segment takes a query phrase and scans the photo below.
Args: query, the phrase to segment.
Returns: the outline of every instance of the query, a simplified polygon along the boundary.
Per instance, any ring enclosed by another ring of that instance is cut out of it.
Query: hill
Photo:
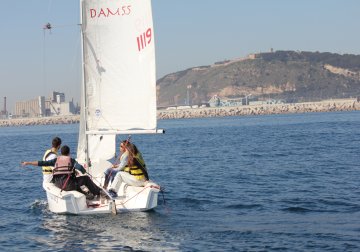
[[[252,98],[257,100],[280,99],[289,102],[298,102],[317,101],[326,99],[347,98],[360,96],[360,55],[340,54],[313,52],[278,51],[269,53],[252,54],[245,58],[218,62],[212,65],[195,67],[167,75],[157,81],[158,97],[158,106],[182,105],[187,103],[187,99],[193,104],[207,103],[215,95],[225,98],[232,98],[243,97],[251,94]]]

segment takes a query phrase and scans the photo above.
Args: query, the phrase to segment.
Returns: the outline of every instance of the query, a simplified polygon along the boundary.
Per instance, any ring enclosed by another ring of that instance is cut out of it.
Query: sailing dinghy
[[[87,170],[95,182],[101,187],[104,179],[104,171],[112,165],[108,160],[114,157],[116,150],[116,136],[122,134],[164,133],[157,128],[156,111],[156,86],[154,37],[151,4],[151,0],[80,0],[83,70],[83,79],[81,95],[81,109],[77,157],[78,163],[87,164]],[[113,199],[103,198],[95,200],[86,200],[85,194],[75,191],[62,191],[51,183],[44,184],[50,211],[55,213],[86,214],[111,213],[125,211],[145,211],[156,208],[160,186],[150,181],[143,187],[139,187],[122,184],[118,192],[118,197]]]

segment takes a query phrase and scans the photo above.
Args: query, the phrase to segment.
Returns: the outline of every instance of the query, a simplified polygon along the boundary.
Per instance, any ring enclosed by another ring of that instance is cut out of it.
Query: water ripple
[[[179,120],[161,120],[159,127],[168,129],[165,135],[135,135],[132,140],[140,147],[152,178],[166,188],[164,193],[165,203],[159,194],[159,206],[155,210],[143,213],[129,213],[114,215],[77,216],[52,214],[48,209],[45,194],[41,187],[42,179],[41,170],[36,167],[20,167],[20,161],[41,159],[43,152],[56,134],[71,147],[73,157],[76,149],[78,125],[58,125],[34,127],[0,128],[0,146],[7,146],[0,153],[0,181],[2,206],[0,210],[0,251],[212,251],[360,251],[360,192],[359,188],[360,112],[351,112],[237,117]]]

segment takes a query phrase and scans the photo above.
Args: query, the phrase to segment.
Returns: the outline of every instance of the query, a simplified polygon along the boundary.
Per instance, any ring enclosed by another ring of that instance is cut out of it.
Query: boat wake
[[[48,209],[48,204],[46,200],[39,199],[35,199],[35,201],[31,203],[29,207],[29,211],[35,213],[50,213],[50,211]]]

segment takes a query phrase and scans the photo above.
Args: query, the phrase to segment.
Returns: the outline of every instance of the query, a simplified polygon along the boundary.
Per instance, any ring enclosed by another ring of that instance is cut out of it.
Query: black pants
[[[81,186],[86,186],[93,195],[99,195],[101,190],[88,176],[84,176],[76,177],[72,175],[70,177],[67,175],[54,175],[52,181],[57,187],[64,190],[65,191],[70,191],[75,190],[84,193],[81,189]]]

